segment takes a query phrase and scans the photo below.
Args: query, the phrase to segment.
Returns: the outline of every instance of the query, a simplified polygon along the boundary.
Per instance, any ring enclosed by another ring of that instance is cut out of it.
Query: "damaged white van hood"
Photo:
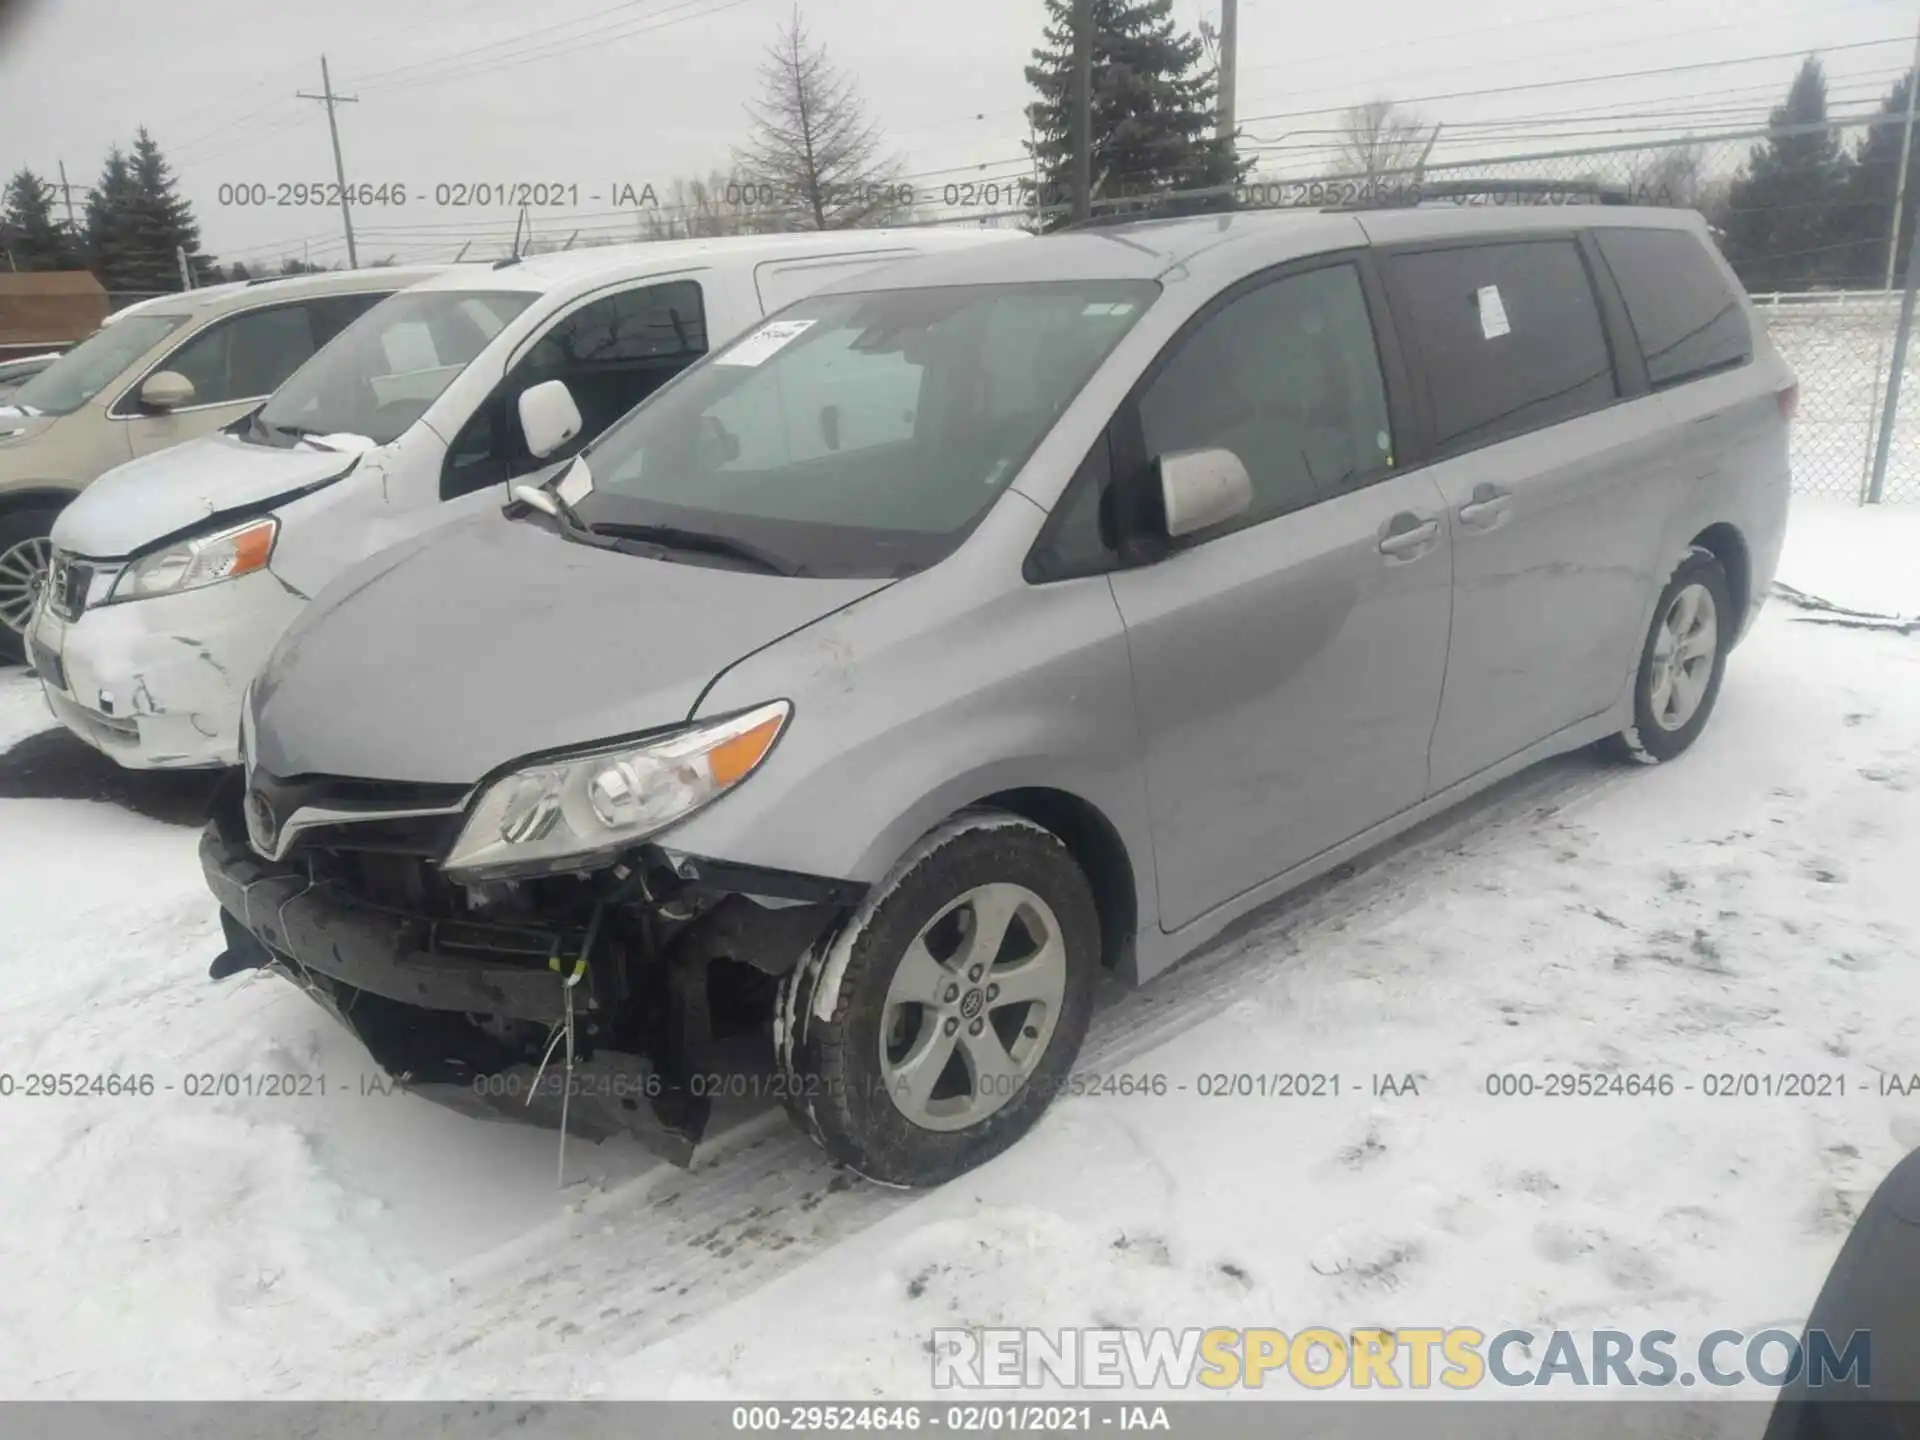
[[[321,448],[306,441],[287,449],[248,443],[219,432],[120,465],[99,478],[59,515],[50,534],[55,547],[90,559],[117,559],[233,514],[237,515],[331,484],[364,462],[364,448],[350,451],[343,436],[340,448]]]

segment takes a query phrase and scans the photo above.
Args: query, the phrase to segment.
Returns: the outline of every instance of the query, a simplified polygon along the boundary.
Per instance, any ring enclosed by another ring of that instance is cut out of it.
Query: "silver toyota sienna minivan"
[[[328,587],[288,633],[248,695],[236,775],[201,843],[230,944],[212,973],[276,967],[334,1010],[390,1072],[443,1100],[553,1118],[557,1093],[576,1132],[630,1131],[684,1161],[704,1124],[715,1058],[736,1034],[771,1034],[770,1089],[838,1161],[891,1184],[939,1183],[1007,1147],[1070,1081],[1102,971],[1143,982],[1255,907],[1525,765],[1595,741],[1644,764],[1680,756],[1712,714],[1727,656],[1767,594],[1783,539],[1795,384],[1696,214],[1620,208],[1468,209],[1448,205],[1379,212],[1252,214],[1139,223],[902,263],[798,302],[671,382],[554,476],[496,509],[371,557]]]

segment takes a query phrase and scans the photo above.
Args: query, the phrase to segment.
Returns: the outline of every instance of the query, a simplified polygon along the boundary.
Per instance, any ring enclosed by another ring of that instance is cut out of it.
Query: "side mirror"
[[[1248,471],[1238,456],[1228,449],[1214,448],[1164,454],[1156,460],[1167,534],[1171,539],[1199,531],[1241,515],[1251,507],[1254,493]]]
[[[533,385],[518,396],[518,414],[529,452],[535,459],[545,459],[581,433],[583,422],[576,403],[564,381],[556,379]]]
[[[138,397],[141,405],[154,411],[165,412],[181,408],[189,404],[195,397],[195,388],[190,380],[177,372],[163,370],[150,375],[142,384]]]

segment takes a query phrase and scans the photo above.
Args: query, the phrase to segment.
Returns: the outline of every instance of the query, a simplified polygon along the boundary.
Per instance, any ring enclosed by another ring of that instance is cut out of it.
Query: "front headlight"
[[[268,516],[231,528],[183,540],[130,563],[117,577],[109,601],[124,601],[194,589],[231,579],[266,568],[277,535],[278,519]]]
[[[487,787],[471,811],[444,864],[443,871],[456,881],[581,869],[582,862],[610,856],[710,803],[749,775],[768,754],[792,712],[788,701],[776,701],[720,722],[682,731],[651,742],[635,742],[534,764],[504,776]]]

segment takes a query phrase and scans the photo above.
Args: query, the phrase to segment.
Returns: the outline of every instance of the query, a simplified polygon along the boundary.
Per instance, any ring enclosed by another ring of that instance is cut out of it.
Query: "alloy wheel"
[[[883,1008],[880,1042],[881,1072],[893,1103],[910,1122],[927,1130],[954,1131],[979,1123],[1017,1096],[1045,1053],[1061,1011],[1067,983],[1066,950],[1057,916],[1045,901],[1024,886],[1003,882],[978,886],[947,902],[908,946],[890,982]]]
[[[45,582],[50,566],[52,551],[51,541],[45,536],[25,539],[0,552],[0,622],[16,634],[25,634],[41,587]]]
[[[1657,632],[1653,656],[1649,702],[1654,721],[1665,731],[1682,730],[1696,715],[1712,680],[1719,637],[1716,602],[1707,587],[1696,582],[1681,589],[1672,600]]]

